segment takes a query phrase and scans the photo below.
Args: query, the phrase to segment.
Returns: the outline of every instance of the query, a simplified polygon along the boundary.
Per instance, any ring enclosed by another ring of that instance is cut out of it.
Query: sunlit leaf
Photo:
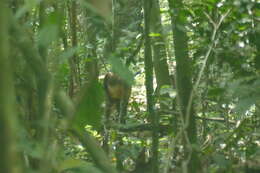
[[[162,35],[159,33],[150,33],[149,36],[152,37],[160,37]]]
[[[168,94],[171,98],[175,98],[177,94],[176,90],[172,88],[172,87],[168,85],[165,85],[161,87],[160,91],[160,95]]]

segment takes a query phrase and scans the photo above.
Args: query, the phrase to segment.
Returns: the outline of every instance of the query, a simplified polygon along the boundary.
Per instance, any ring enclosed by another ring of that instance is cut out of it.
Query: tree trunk
[[[36,119],[32,122],[30,123],[38,123],[43,124],[37,127],[36,135],[36,139],[42,146],[43,150],[50,151],[50,147],[52,143],[50,139],[51,139],[52,134],[50,132],[51,125],[53,118],[52,120],[51,114],[52,94],[53,89],[51,76],[47,74],[43,74],[45,75],[38,76],[36,77],[37,83],[38,109],[38,113]],[[32,160],[36,161],[36,169],[39,169],[39,172],[51,172],[52,168],[50,163],[51,158],[50,157],[50,152],[44,152],[41,159],[38,162],[37,158]],[[39,29],[38,33],[42,31],[42,29],[45,29],[46,25],[46,16],[47,14],[45,12],[46,8],[49,4],[47,2],[43,1],[41,3],[40,1],[39,14]],[[40,43],[39,48],[39,53],[42,59],[42,64],[47,70],[48,64],[48,45],[47,45]]]
[[[157,0],[153,0],[152,13],[151,11],[152,16],[151,21],[151,31],[159,35],[154,37],[153,38],[153,47],[152,45],[153,53],[154,67],[156,80],[157,82],[157,90],[160,91],[161,87],[165,85],[171,85],[171,82],[167,60],[166,48],[165,43],[163,30],[161,20],[160,10],[159,1]],[[165,105],[164,106],[162,102],[160,102],[160,106],[162,109],[165,108],[169,108],[169,105]],[[168,94],[166,94],[159,98],[162,99],[169,97]]]
[[[97,51],[97,33],[99,28],[98,27],[95,23],[95,20],[99,20],[96,18],[99,17],[95,15],[89,10],[87,10],[86,13],[86,21],[87,29],[86,27],[87,39],[87,57],[85,65],[85,69],[86,73],[87,81],[91,81],[93,80],[98,81],[99,72],[98,65],[98,59],[96,49]]]
[[[46,15],[45,12],[46,8],[46,4],[45,1],[41,1],[39,5],[39,30],[40,32],[43,28],[44,29]],[[47,62],[47,49],[46,45],[43,45],[40,41],[39,46],[39,53],[41,56],[43,60],[43,61]]]
[[[69,94],[72,98],[75,94],[75,93],[80,86],[80,72],[79,63],[79,59],[76,53],[74,53],[74,55],[69,59],[70,71],[70,77],[69,90]],[[75,48],[78,46],[77,41],[77,13],[76,8],[77,10],[77,4],[75,0],[74,0],[71,2],[71,6],[69,8],[69,22],[71,31],[71,35],[72,47]]]
[[[149,114],[150,119],[154,128],[153,132],[152,133],[152,159],[151,163],[152,169],[152,173],[158,173],[158,167],[159,169],[158,162],[158,147],[159,143],[158,126],[158,121],[159,123],[158,117],[155,113],[154,109],[153,86],[153,66],[151,48],[151,41],[149,36],[150,32],[151,9],[152,5],[149,0],[145,0],[144,3],[144,29],[145,47],[144,54],[145,74],[145,84],[146,88],[147,106],[147,111]]]
[[[16,152],[17,148],[15,145],[15,128],[18,128],[15,123],[17,115],[14,110],[16,110],[15,105],[15,99],[14,86],[12,78],[12,73],[10,64],[8,34],[9,22],[8,13],[8,8],[2,0],[0,3],[0,63],[0,120],[0,139],[1,143],[0,152],[0,172],[5,173],[20,173],[21,171],[19,168],[19,163],[17,163],[18,159]]]
[[[131,40],[130,44],[134,43],[136,39],[135,38],[137,37],[129,37],[129,36],[126,31],[131,31],[133,32],[137,30],[138,24],[136,25],[129,25],[129,23],[133,23],[136,22],[140,11],[140,15],[141,13],[141,4],[140,0],[133,0],[129,1],[123,0],[114,0],[112,9],[113,9],[112,35],[111,42],[111,52],[109,53],[113,53],[115,58],[121,59],[122,61],[126,60],[129,53],[132,53],[128,50],[129,51],[122,51],[123,46],[124,47],[129,47],[132,45],[126,45],[125,39]],[[118,144],[116,147],[117,167],[119,171],[120,171],[124,170],[123,165],[124,158],[122,158],[122,148],[123,143],[122,136],[121,134],[117,134],[117,139]],[[119,118],[119,123],[124,124],[127,116],[127,110],[128,100],[129,98],[125,99],[123,99],[120,105]],[[128,67],[124,64],[123,63],[125,69],[123,70],[128,71]],[[112,71],[115,70],[116,72],[117,68],[112,66]],[[123,78],[127,76],[121,76]]]
[[[176,81],[178,100],[183,120],[185,125],[184,129],[186,133],[187,131],[188,140],[184,141],[185,151],[187,151],[185,154],[185,158],[188,162],[188,173],[197,173],[199,165],[198,164],[198,160],[197,153],[192,149],[192,145],[196,144],[197,140],[196,125],[194,113],[192,105],[189,111],[188,108],[190,95],[192,88],[192,70],[191,61],[188,55],[188,38],[185,30],[186,18],[183,4],[182,0],[168,0],[170,9],[170,13],[172,22],[173,30],[173,35],[174,47],[176,62]],[[191,159],[188,161],[188,157],[191,153]]]
[[[9,5],[13,12],[15,14],[19,8],[19,7],[21,4],[20,5],[20,0],[11,0],[9,3]]]

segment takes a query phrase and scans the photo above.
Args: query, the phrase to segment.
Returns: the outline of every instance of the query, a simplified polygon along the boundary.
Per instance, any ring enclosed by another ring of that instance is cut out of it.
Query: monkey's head
[[[130,88],[122,78],[116,74],[111,72],[110,72],[108,73],[107,73],[104,79],[104,85],[105,91],[107,95],[110,100],[117,100],[119,101],[125,97],[125,95],[127,95],[130,89]]]

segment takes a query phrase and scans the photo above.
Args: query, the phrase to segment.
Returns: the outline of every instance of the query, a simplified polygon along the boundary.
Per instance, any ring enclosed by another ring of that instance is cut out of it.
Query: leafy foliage
[[[14,87],[15,104],[11,103],[9,97],[2,97],[1,100],[12,113],[2,115],[3,129],[7,129],[0,137],[3,143],[17,149],[14,153],[0,159],[0,163],[10,163],[3,161],[18,160],[15,167],[22,172],[57,172],[64,173],[97,172],[115,172],[114,166],[121,159],[124,172],[150,172],[155,131],[159,133],[157,151],[159,155],[158,168],[164,172],[185,172],[189,159],[185,156],[195,151],[201,166],[200,172],[259,172],[260,156],[259,126],[260,122],[260,10],[258,0],[183,0],[183,9],[172,9],[166,1],[158,1],[162,24],[161,33],[151,32],[148,37],[155,40],[151,45],[165,45],[165,57],[171,76],[171,81],[150,93],[155,102],[152,106],[158,119],[159,127],[154,127],[147,106],[145,80],[144,50],[147,43],[143,41],[144,22],[141,1],[119,1],[113,4],[113,15],[111,20],[110,2],[66,0],[50,1],[31,1],[13,0],[7,3],[8,7],[1,5],[0,10],[9,9],[5,16],[7,24],[1,25],[3,21],[0,20],[0,30],[8,29],[8,40],[0,41],[0,54],[4,55],[8,51],[7,59],[0,57],[0,66],[10,61],[11,67],[2,73],[2,85],[9,84],[0,93],[12,95]],[[192,86],[181,86],[193,88],[191,100],[196,120],[186,124],[181,112],[183,108],[179,106],[180,96],[176,81],[176,51],[173,42],[173,26],[188,35],[188,49]],[[109,123],[103,121],[105,94],[101,83],[103,76],[109,71],[113,71],[132,86],[132,94],[129,102],[125,125],[120,123],[115,111]],[[197,144],[191,144],[189,140],[184,142],[188,135],[186,129],[189,124],[197,124]],[[170,18],[175,15],[176,10],[181,10],[180,19],[186,21],[185,25],[180,25]],[[109,153],[104,153],[101,147],[105,138],[105,134],[108,134]],[[152,84],[158,87],[158,76]],[[151,56],[154,57],[158,50],[154,49]],[[75,136],[75,129],[82,134]],[[9,83],[11,79],[15,84]],[[0,167],[0,172],[5,169]],[[104,128],[105,122],[108,128]]]

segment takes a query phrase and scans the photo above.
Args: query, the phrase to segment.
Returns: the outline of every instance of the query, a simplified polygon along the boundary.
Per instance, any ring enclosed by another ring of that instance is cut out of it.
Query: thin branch
[[[220,19],[218,23],[219,24],[215,24],[211,18],[212,17],[207,16],[210,22],[211,23],[212,23],[214,28],[213,33],[211,37],[211,43],[207,52],[197,79],[194,86],[191,91],[190,97],[188,103],[186,114],[185,119],[186,117],[186,121],[184,122],[183,118],[182,120],[183,128],[181,129],[180,130],[175,137],[171,137],[169,146],[170,150],[167,155],[167,157],[168,161],[164,170],[164,172],[168,172],[167,171],[170,166],[170,161],[175,149],[176,143],[182,136],[181,134],[182,134],[186,135],[184,137],[188,135],[185,132],[189,124],[189,119],[191,108],[192,102],[194,95],[194,93],[197,89],[199,85],[201,78],[206,66],[209,56],[216,44],[216,34],[219,28],[223,21],[231,11],[231,9],[229,9]],[[188,138],[185,138],[190,147],[191,146]]]
[[[199,85],[204,71],[206,67],[206,65],[208,61],[209,55],[211,54],[212,50],[216,45],[216,34],[219,28],[223,21],[231,11],[231,9],[229,9],[224,15],[223,14],[217,24],[211,20],[212,23],[214,28],[213,33],[211,39],[211,43],[207,52],[205,56],[205,58],[202,64],[202,66],[200,71],[196,82],[195,83],[194,87],[192,89],[189,100],[187,109],[186,120],[190,119],[188,117],[190,114],[191,107],[194,94],[197,89]],[[186,127],[187,127],[189,122],[187,120],[186,123]]]

